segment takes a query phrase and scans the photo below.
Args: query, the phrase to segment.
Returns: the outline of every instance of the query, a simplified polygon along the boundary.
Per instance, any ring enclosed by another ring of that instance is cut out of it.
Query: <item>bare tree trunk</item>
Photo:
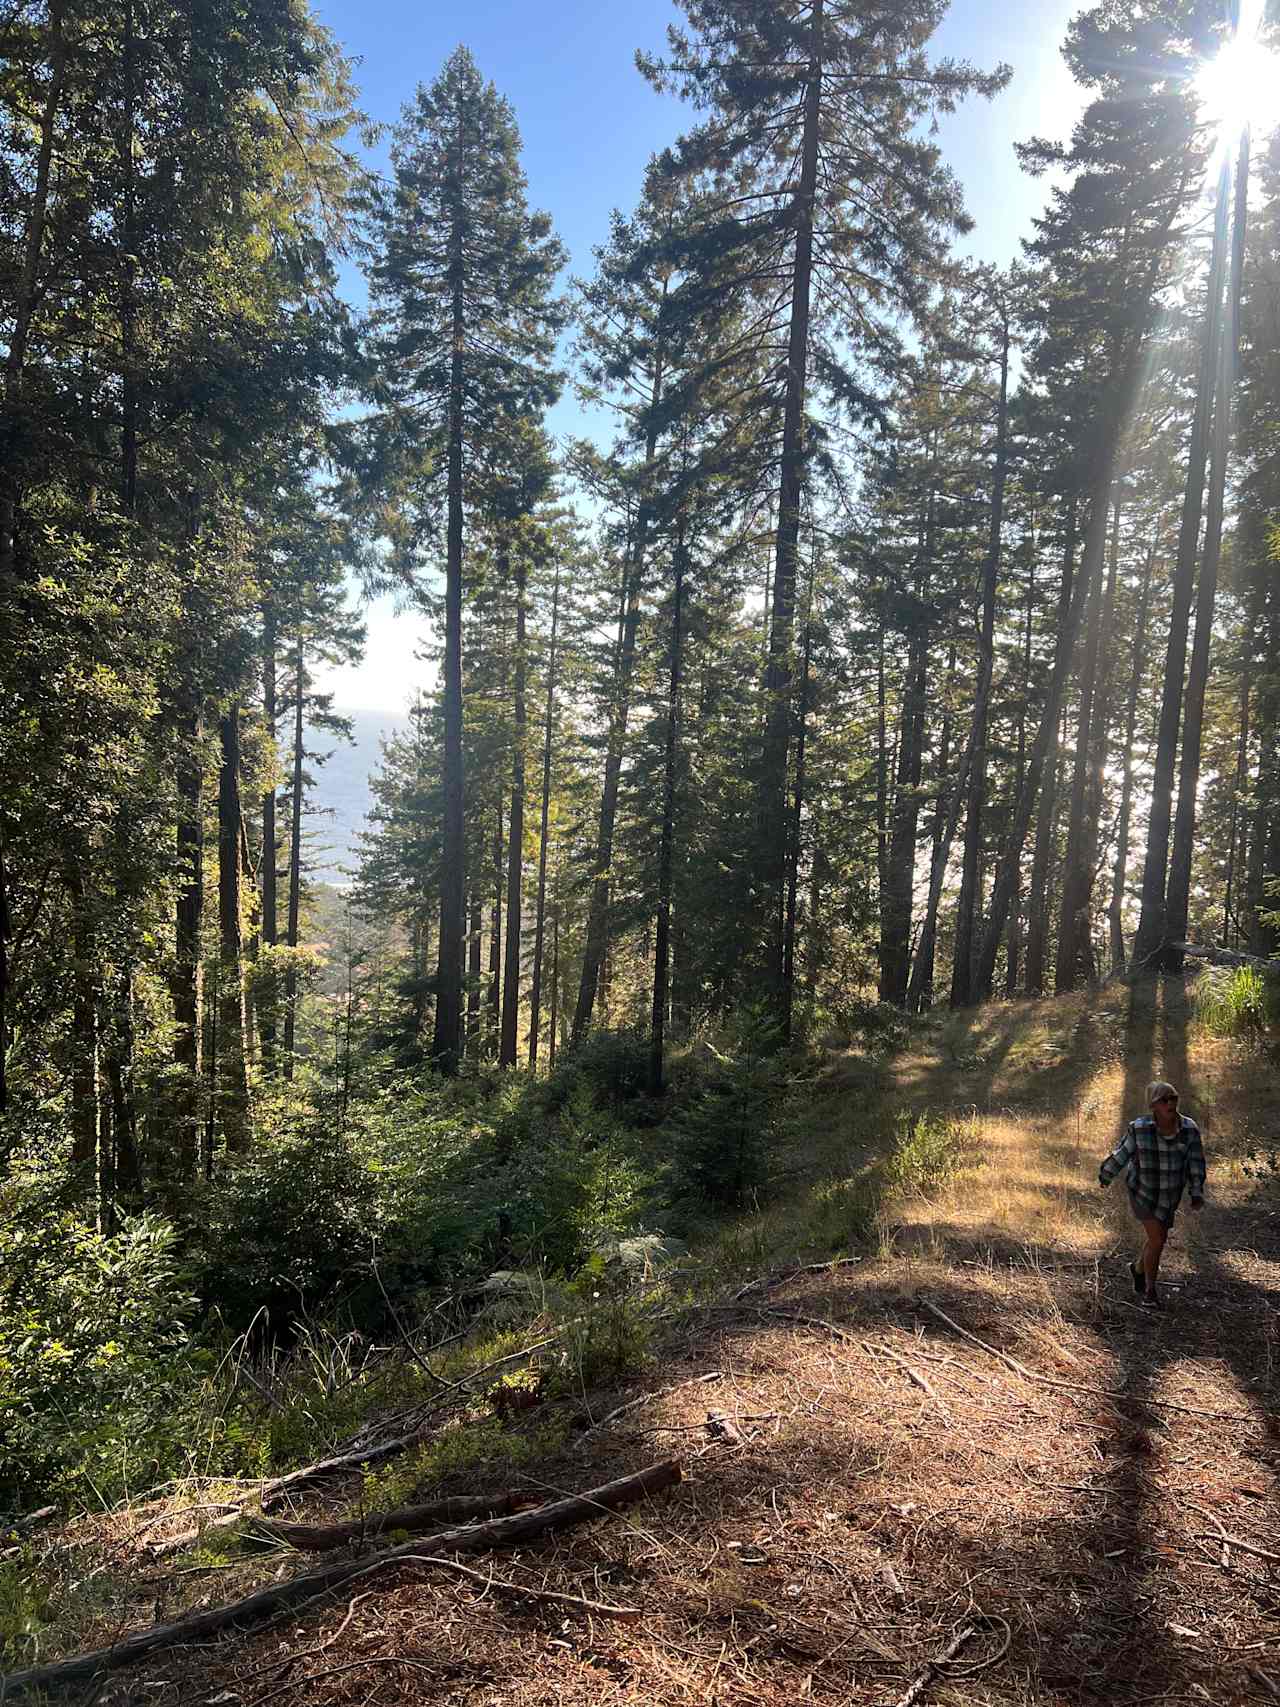
[[[1203,507],[1208,434],[1221,322],[1221,303],[1226,260],[1231,171],[1230,160],[1224,160],[1218,182],[1214,234],[1195,404],[1174,579],[1167,655],[1163,671],[1161,704],[1143,873],[1141,909],[1133,956],[1134,969],[1151,974],[1171,967],[1166,896],[1167,868],[1172,817],[1172,798],[1183,697],[1189,620]]]
[[[1234,222],[1229,275],[1219,341],[1206,529],[1197,596],[1191,659],[1183,710],[1183,731],[1177,802],[1166,898],[1166,933],[1171,944],[1187,940],[1192,862],[1201,760],[1204,704],[1209,673],[1213,620],[1221,552],[1227,468],[1231,437],[1232,405],[1238,359],[1239,306],[1245,244],[1251,135],[1246,127],[1241,134],[1236,169]],[[1170,970],[1181,970],[1182,953],[1170,948],[1167,962]]]
[[[522,891],[527,723],[525,638],[526,622],[527,562],[522,551],[516,554],[516,620],[514,686],[514,729],[512,755],[512,783],[507,875],[507,915],[499,1064],[506,1067],[516,1065],[522,941]]]
[[[493,896],[488,969],[490,977],[487,1001],[488,1015],[488,1035],[486,1041],[486,1054],[496,1058],[501,1018],[502,930],[504,867],[503,853],[504,802],[501,790],[498,797],[495,831],[492,847],[493,861]]]
[[[477,891],[471,896],[468,929],[467,984],[466,1011],[466,1045],[468,1054],[478,1058],[481,1053],[481,1000],[483,905],[482,895]]]
[[[243,1153],[250,1146],[251,1115],[245,1041],[245,994],[241,916],[241,819],[239,777],[239,706],[233,703],[220,718],[221,760],[218,801],[219,857],[219,1041],[218,1072],[221,1125],[229,1154]]]
[[[274,1074],[278,1016],[278,991],[273,956],[278,940],[278,917],[276,791],[274,777],[261,800],[263,835],[261,875],[262,938],[269,962],[268,971],[259,977],[257,988],[257,1011],[263,1070],[268,1078]],[[277,621],[274,606],[268,601],[264,607],[263,648],[262,656],[264,729],[269,759],[275,763],[278,719],[276,668]]]
[[[51,170],[57,122],[65,81],[67,46],[64,33],[65,7],[63,0],[47,0],[50,72],[40,116],[33,188],[23,236],[21,265],[8,312],[13,324],[8,337],[4,371],[4,415],[0,430],[0,588],[13,572],[19,491],[18,469],[27,448],[22,443],[21,398],[31,324],[39,296],[41,259],[47,226]]]
[[[1089,576],[1087,629],[1081,666],[1076,748],[1074,755],[1055,970],[1055,993],[1073,990],[1079,980],[1091,981],[1096,971],[1093,962],[1090,912],[1094,864],[1093,849],[1089,846],[1087,797],[1093,728],[1093,716],[1103,612],[1103,553],[1098,553]],[[1114,503],[1112,564],[1118,551],[1120,503]]]
[[[918,826],[929,640],[924,571],[917,575],[915,627],[911,637],[900,719],[895,798],[892,816],[885,888],[881,908],[880,999],[901,1006],[907,998],[915,858]]]
[[[799,176],[790,218],[795,235],[790,284],[791,300],[768,668],[765,687],[766,724],[761,769],[759,883],[769,913],[764,925],[769,959],[764,969],[765,991],[784,1039],[790,1035],[793,992],[784,967],[788,775],[792,720],[793,634],[805,453],[805,413],[823,66],[824,0],[812,0]]]
[[[453,274],[452,340],[448,434],[445,624],[445,642],[442,672],[444,724],[444,815],[441,872],[440,922],[432,1057],[441,1072],[451,1075],[457,1071],[462,1049],[462,1007],[465,857],[462,653],[463,488],[463,432],[465,331],[462,277],[463,266],[461,216],[455,212],[451,266]]]
[[[958,902],[950,1000],[953,1008],[971,1002],[976,910],[979,895],[978,868],[982,842],[981,820],[986,788],[987,738],[994,659],[995,603],[1000,564],[1004,496],[1007,468],[1008,385],[1010,344],[1009,321],[1001,303],[1002,334],[995,466],[988,547],[983,574],[982,614],[979,637],[979,670],[974,703],[968,774],[968,792],[961,886]]]
[[[783,975],[787,988],[794,991],[798,888],[805,792],[805,760],[812,640],[813,568],[811,564],[808,590],[800,689],[797,712],[795,775],[788,837]]]
[[[658,344],[651,387],[646,432],[644,481],[629,553],[624,563],[618,639],[605,766],[580,981],[571,1035],[575,1044],[583,1037],[591,1022],[608,941],[612,854],[622,762],[628,725],[640,611],[640,593],[645,568],[650,512],[649,483],[656,453],[657,435],[652,419],[663,393],[666,369],[662,342]],[[663,278],[661,300],[666,301],[668,282]]]
[[[304,721],[306,677],[303,643],[299,635],[294,652],[294,719],[292,769],[292,804],[287,913],[287,945],[292,952],[297,950],[299,938],[301,883],[301,849],[304,773]],[[293,1078],[298,994],[297,954],[291,952],[286,968],[285,982],[284,1047],[283,1075],[287,1081]]]
[[[683,601],[687,566],[684,513],[679,514],[674,551],[674,578],[668,700],[664,749],[663,802],[658,861],[657,904],[648,1075],[649,1093],[659,1096],[664,1088],[664,1055],[666,1016],[669,996],[669,959],[676,795],[676,779],[683,655]]]
[[[1136,732],[1137,708],[1142,684],[1147,672],[1146,635],[1150,596],[1155,560],[1155,543],[1148,548],[1143,578],[1133,645],[1133,658],[1126,712],[1121,791],[1117,827],[1117,844],[1108,917],[1111,971],[1116,974],[1124,972],[1126,961],[1123,927],[1123,910],[1126,887],[1133,790],[1133,749]]]
[[[529,1070],[536,1073],[541,1016],[541,1002],[546,910],[549,818],[555,703],[560,581],[560,567],[557,563],[553,588],[552,613],[547,672],[547,688],[543,746],[538,876],[535,921],[535,937],[530,998]]]
[[[1253,636],[1256,629],[1256,590],[1249,602],[1251,620],[1247,621],[1241,664],[1239,699],[1239,730],[1235,776],[1232,798],[1229,843],[1226,866],[1223,920],[1221,946],[1230,947],[1233,935],[1237,946],[1245,934],[1241,931],[1240,910],[1235,903],[1237,864],[1244,864],[1243,807],[1248,780],[1251,727],[1251,695],[1253,667]]]

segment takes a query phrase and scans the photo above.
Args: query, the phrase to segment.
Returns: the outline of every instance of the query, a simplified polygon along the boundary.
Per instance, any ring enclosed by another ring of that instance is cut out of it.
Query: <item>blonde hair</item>
[[[1149,1108],[1158,1100],[1167,1096],[1177,1099],[1179,1094],[1175,1086],[1167,1081],[1160,1080],[1150,1083],[1147,1088],[1147,1104]]]

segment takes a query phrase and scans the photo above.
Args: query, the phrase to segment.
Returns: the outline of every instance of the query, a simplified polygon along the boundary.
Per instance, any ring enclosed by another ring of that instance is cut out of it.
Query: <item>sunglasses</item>
[[[1179,1100],[1177,1096],[1170,1096],[1166,1095],[1154,1099],[1154,1104],[1159,1104],[1163,1103],[1177,1105]]]

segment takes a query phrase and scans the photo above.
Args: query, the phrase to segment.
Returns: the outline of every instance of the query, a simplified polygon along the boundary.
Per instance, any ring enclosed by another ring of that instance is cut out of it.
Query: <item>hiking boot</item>
[[[1141,1307],[1153,1311],[1159,1311],[1162,1307],[1160,1297],[1154,1289],[1150,1291],[1144,1291],[1139,1300]]]
[[[1141,1298],[1145,1290],[1145,1277],[1137,1262],[1132,1262],[1128,1265],[1135,1294]]]

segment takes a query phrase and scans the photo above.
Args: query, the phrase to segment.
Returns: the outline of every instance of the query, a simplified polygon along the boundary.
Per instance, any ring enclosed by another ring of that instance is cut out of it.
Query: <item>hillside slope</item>
[[[406,1560],[278,1619],[193,1650],[170,1649],[110,1681],[98,1700],[245,1703],[659,1703],[1137,1703],[1275,1700],[1280,1688],[1280,1189],[1244,1173],[1243,1154],[1280,1129],[1280,1075],[1269,1059],[1197,1034],[1180,984],[929,1017],[881,1074],[852,1057],[835,1059],[812,1119],[815,1153],[855,1169],[894,1108],[949,1115],[963,1143],[943,1184],[884,1204],[860,1260],[778,1276],[774,1268],[830,1210],[831,1178],[798,1181],[796,1200],[745,1219],[721,1244],[718,1287],[702,1275],[695,1302],[673,1300],[651,1363],[608,1387],[583,1381],[568,1434],[545,1404],[471,1410],[391,1469],[298,1499],[295,1514],[313,1521],[446,1493],[510,1486],[533,1498],[595,1486],[669,1454],[683,1460],[683,1483],[646,1504],[543,1541],[470,1561],[471,1577]],[[1201,1220],[1182,1217],[1166,1258],[1168,1308],[1154,1319],[1136,1308],[1123,1265],[1136,1241],[1121,1188],[1099,1193],[1095,1168],[1154,1075],[1173,1078],[1206,1133],[1211,1197]],[[144,1563],[142,1526],[184,1519],[152,1507],[97,1531],[116,1565],[116,1598],[78,1633],[87,1644],[197,1603],[214,1604],[302,1568],[292,1552],[248,1561],[203,1551],[161,1568]],[[635,1325],[617,1301],[618,1332]]]

